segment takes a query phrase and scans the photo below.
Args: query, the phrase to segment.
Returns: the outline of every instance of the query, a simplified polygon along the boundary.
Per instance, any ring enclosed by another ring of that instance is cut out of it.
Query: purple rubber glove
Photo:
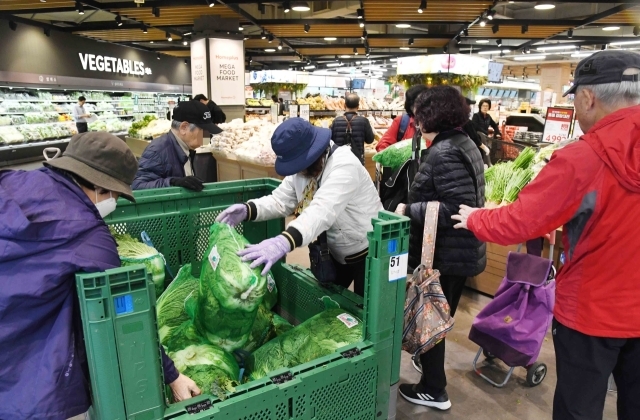
[[[274,238],[267,239],[256,245],[250,245],[236,254],[242,257],[242,261],[254,261],[249,267],[254,268],[264,264],[265,265],[261,275],[266,276],[273,265],[291,251],[291,246],[289,241],[282,235],[279,235]]]
[[[232,227],[236,226],[247,219],[248,213],[247,209],[247,205],[243,204],[234,204],[225,210],[216,218],[216,222],[226,223]]]

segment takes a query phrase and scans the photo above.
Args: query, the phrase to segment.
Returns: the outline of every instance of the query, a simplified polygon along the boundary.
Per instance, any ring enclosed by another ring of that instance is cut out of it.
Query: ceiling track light
[[[465,37],[468,37],[469,36],[469,32],[468,28],[465,28],[463,31]]]
[[[185,65],[188,65],[189,62],[188,59],[185,59],[184,62]]]
[[[362,34],[361,39],[363,39],[363,40],[367,39],[368,34],[366,30],[364,30]]]
[[[309,33],[310,29],[310,25],[308,24],[304,24],[304,31],[305,33]]]
[[[410,46],[414,44],[414,38],[410,38],[408,41],[408,45],[410,45]]]
[[[487,17],[489,20],[493,20],[496,13],[496,11],[495,10],[491,10],[487,13]]]
[[[173,41],[172,35],[168,32],[166,32],[165,35],[167,39],[167,41],[171,42],[172,41]]]
[[[358,8],[357,11],[357,18],[360,19],[364,19],[364,9],[360,8]]]
[[[80,2],[76,2],[76,10],[77,10],[79,15],[84,15],[85,13],[83,4]]]
[[[498,39],[497,38],[496,43],[498,46],[499,47],[503,46],[502,45],[502,39]]]
[[[357,57],[358,53],[358,50],[355,46],[353,49],[354,56],[355,54]]]
[[[459,46],[462,42],[459,36],[455,38],[457,46],[458,44]]]
[[[499,31],[499,23],[498,25],[497,23],[492,26],[492,33],[495,34]]]
[[[17,23],[11,20],[9,22],[9,26],[12,31],[16,31],[17,27]]]
[[[449,49],[447,44],[445,47],[444,45],[443,51],[446,55],[447,54]]]
[[[526,25],[522,25],[521,30],[521,34],[525,34],[527,33],[529,28],[528,25],[524,24]]]
[[[283,4],[283,9],[284,13],[289,13],[291,10],[291,5],[289,1],[285,1]]]
[[[188,41],[187,39],[183,39],[183,45],[186,46],[188,45]]]
[[[278,46],[278,50],[282,50],[283,49],[283,45],[281,41],[280,44]]]
[[[293,1],[291,6],[293,11],[302,12],[306,12],[310,10],[310,8],[307,2],[305,1]]]
[[[141,27],[142,32],[146,34],[148,33],[148,29],[146,25],[143,24]]]
[[[207,3],[210,8],[215,6],[215,1],[209,0],[207,0]]]
[[[364,28],[365,26],[364,20],[363,22],[362,20],[359,24],[360,29],[361,28]]]
[[[421,0],[421,1],[420,5],[418,9],[418,13],[423,13],[427,8],[427,1],[425,0]]]
[[[116,13],[115,21],[119,27],[123,25],[122,17],[121,17],[119,13]]]
[[[267,40],[268,38],[268,42],[271,43],[273,42],[274,38],[275,37],[271,34],[269,34]]]
[[[571,30],[568,30],[567,35],[569,39],[572,39],[573,37],[573,29],[569,29]]]
[[[158,52],[156,56],[158,61],[159,60],[161,59],[161,58],[159,53]]]
[[[152,14],[157,18],[161,17],[160,16],[160,8],[158,7],[152,7]]]
[[[51,32],[50,28],[44,28],[43,30],[44,34],[46,37],[50,37],[51,36]]]
[[[264,39],[262,40],[266,39],[267,36],[265,32],[263,30],[261,34],[261,39]]]
[[[479,23],[479,24],[481,27],[485,27],[487,22],[485,18],[482,18]]]

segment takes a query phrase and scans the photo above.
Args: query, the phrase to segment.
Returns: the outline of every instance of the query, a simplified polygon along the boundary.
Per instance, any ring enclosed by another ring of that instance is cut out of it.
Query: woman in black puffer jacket
[[[434,261],[434,268],[440,270],[442,287],[451,309],[451,316],[455,314],[467,277],[479,275],[486,267],[486,245],[468,231],[454,229],[454,222],[450,216],[457,214],[461,203],[476,208],[483,208],[485,183],[483,159],[478,148],[461,128],[467,121],[470,110],[464,98],[454,87],[438,86],[421,93],[415,104],[416,123],[420,125],[424,137],[432,141],[431,147],[422,152],[419,169],[411,186],[407,205],[400,205],[396,211],[411,218],[411,229],[409,253],[409,266],[415,268],[420,264],[426,206],[431,200],[440,202]],[[422,377],[420,384],[404,384],[400,386],[400,394],[410,402],[444,410],[448,409],[451,405],[446,392],[446,376],[444,370],[445,340],[443,340],[427,352],[421,355]],[[420,369],[418,361],[414,361],[416,368]]]

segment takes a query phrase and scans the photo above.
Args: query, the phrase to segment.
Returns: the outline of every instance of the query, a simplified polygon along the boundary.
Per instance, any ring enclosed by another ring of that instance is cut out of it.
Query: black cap
[[[466,100],[467,105],[472,105],[476,104],[476,101],[472,99],[465,97],[465,102]]]
[[[580,61],[575,71],[574,84],[563,96],[575,93],[579,85],[590,85],[614,83],[620,83],[624,81],[638,82],[640,79],[640,75],[624,75],[623,73],[630,68],[636,68],[640,69],[640,54],[631,51],[611,50],[607,50],[598,52]]]
[[[211,134],[218,134],[222,132],[220,128],[212,122],[210,109],[207,106],[198,101],[190,100],[192,101],[184,101],[177,104],[173,110],[173,120],[181,122],[187,122],[195,125],[202,129],[207,131]]]

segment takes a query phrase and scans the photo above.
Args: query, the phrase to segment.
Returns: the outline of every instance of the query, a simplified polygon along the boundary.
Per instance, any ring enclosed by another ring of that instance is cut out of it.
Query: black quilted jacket
[[[486,245],[477,239],[471,231],[461,229],[456,231],[451,216],[457,214],[461,203],[473,207],[484,207],[485,193],[484,165],[478,148],[467,135],[460,131],[454,130],[438,134],[431,146],[423,152],[418,172],[410,188],[408,203],[405,213],[411,220],[411,230],[409,254],[409,266],[415,269],[420,263],[426,204],[430,201],[440,201],[440,207],[435,250],[434,265],[443,275],[472,276],[480,274],[486,266]]]
[[[371,144],[374,140],[374,133],[369,121],[366,117],[360,116],[352,112],[347,112],[342,116],[336,117],[333,122],[331,127],[332,133],[332,140],[340,146],[346,145],[350,145],[353,153],[358,157],[362,164],[364,164],[364,143]],[[347,139],[347,131],[348,125],[347,118],[351,123],[351,130],[352,140],[351,145]]]

